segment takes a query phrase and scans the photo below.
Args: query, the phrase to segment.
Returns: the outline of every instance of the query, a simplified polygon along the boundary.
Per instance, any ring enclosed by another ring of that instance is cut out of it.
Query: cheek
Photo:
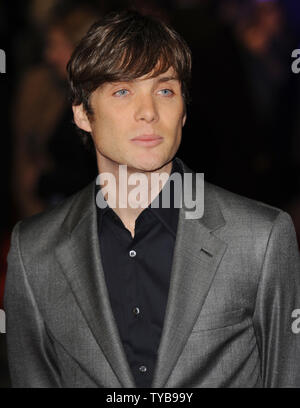
[[[174,128],[178,128],[178,126],[182,127],[182,123],[185,112],[184,109],[184,105],[182,101],[174,100],[174,102],[169,105],[164,107],[163,112],[164,110],[164,118],[171,124],[172,124]]]
[[[112,105],[111,101],[108,100],[105,104],[105,106],[101,106],[98,110],[97,119],[101,125],[101,127],[112,128],[122,127],[124,123],[128,122],[128,119],[130,116],[128,111],[127,113],[128,107],[126,111],[126,106],[116,106]]]
[[[179,132],[180,132],[183,126],[183,112],[179,112],[174,114],[174,112],[171,112],[167,117],[166,115],[165,125],[168,126],[170,131],[177,134]]]
[[[105,146],[116,147],[124,137],[122,137],[126,128],[126,121],[122,120],[121,115],[113,114],[109,111],[101,110],[101,115],[97,114],[92,124],[91,124],[93,137],[99,145]]]

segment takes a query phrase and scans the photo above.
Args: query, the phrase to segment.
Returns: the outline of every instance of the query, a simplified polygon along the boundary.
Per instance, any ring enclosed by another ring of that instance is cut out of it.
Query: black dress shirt
[[[127,358],[137,387],[150,387],[153,379],[153,375],[163,326],[170,282],[170,276],[178,221],[179,209],[174,207],[173,190],[173,183],[168,180],[163,189],[165,189],[169,182],[171,189],[171,203],[170,208],[153,208],[149,206],[140,213],[135,222],[135,233],[133,238],[116,213],[108,206],[102,209],[97,206],[98,229],[101,257],[109,296],[112,309]],[[179,164],[173,161],[172,172],[181,172]],[[161,201],[162,190],[158,196]],[[98,185],[95,192],[99,191]]]

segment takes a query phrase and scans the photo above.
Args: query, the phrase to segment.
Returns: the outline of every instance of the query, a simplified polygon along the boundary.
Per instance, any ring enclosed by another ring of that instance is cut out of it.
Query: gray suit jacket
[[[152,387],[300,387],[300,322],[294,309],[300,309],[300,262],[294,228],[289,215],[273,207],[244,198],[209,184],[205,184],[205,210],[202,219],[185,219],[183,207],[180,212],[165,320]],[[14,228],[9,255],[5,299],[9,367],[13,386],[20,387],[136,387],[123,349],[109,301],[99,250],[93,182],[85,188],[53,209],[20,222]],[[186,172],[192,172],[178,159]]]

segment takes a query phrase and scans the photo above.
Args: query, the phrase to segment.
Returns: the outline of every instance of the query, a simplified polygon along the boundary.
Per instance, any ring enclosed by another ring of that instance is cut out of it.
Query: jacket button
[[[143,365],[139,367],[139,371],[142,373],[145,373],[147,371],[147,367]]]
[[[133,312],[137,317],[140,313],[140,309],[137,307],[136,306],[133,310]]]

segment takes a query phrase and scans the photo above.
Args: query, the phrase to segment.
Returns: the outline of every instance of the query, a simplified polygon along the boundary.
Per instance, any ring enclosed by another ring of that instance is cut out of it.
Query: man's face
[[[171,160],[178,150],[181,141],[182,129],[185,122],[184,105],[180,83],[173,69],[170,68],[164,73],[152,78],[145,76],[129,82],[122,82],[106,83],[92,93],[90,101],[94,113],[92,121],[88,119],[83,111],[82,105],[73,108],[75,121],[78,126],[84,130],[91,132],[96,148],[98,163],[102,161],[108,161],[112,164],[125,164],[136,171],[153,171],[159,169]]]

